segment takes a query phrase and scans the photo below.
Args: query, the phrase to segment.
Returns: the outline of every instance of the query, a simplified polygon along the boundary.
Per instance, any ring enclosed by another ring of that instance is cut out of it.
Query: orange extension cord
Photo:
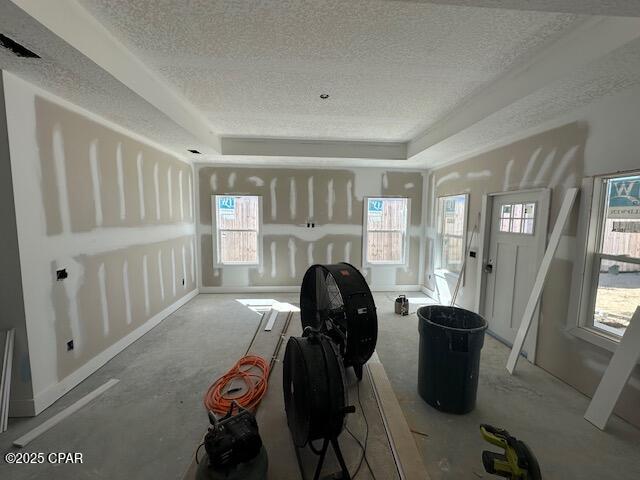
[[[221,416],[228,412],[233,402],[246,409],[253,411],[257,406],[266,392],[269,373],[269,366],[264,358],[252,355],[248,355],[241,358],[226,374],[219,378],[210,386],[205,395],[204,400],[205,408]],[[239,392],[229,393],[229,387],[232,382],[240,378],[246,385],[246,390],[241,388]],[[238,393],[236,397],[232,395]]]

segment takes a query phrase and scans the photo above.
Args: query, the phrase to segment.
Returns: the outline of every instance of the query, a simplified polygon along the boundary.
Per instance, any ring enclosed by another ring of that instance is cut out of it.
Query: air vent
[[[0,33],[0,45],[5,48],[11,51],[15,55],[19,57],[30,58],[41,58],[40,56],[8,37]]]
[[[202,153],[197,150],[193,149],[188,149],[188,152],[195,154],[200,154]]]

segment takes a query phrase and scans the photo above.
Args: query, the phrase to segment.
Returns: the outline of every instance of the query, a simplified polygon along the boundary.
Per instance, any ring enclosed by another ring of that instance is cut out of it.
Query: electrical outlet
[[[74,349],[74,341],[72,340],[70,340],[66,343],[67,351],[70,351]]]
[[[56,277],[57,281],[60,281],[66,279],[68,276],[68,274],[65,267],[56,271]]]

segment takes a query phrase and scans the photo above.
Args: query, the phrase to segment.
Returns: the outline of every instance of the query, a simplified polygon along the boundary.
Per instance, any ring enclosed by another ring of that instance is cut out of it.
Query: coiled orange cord
[[[252,355],[248,355],[243,357],[225,374],[214,382],[207,391],[204,398],[205,408],[220,415],[226,414],[234,401],[242,407],[253,411],[257,406],[266,392],[269,373],[269,366],[263,357]],[[240,387],[237,391],[229,392],[230,383],[238,379],[244,381],[246,389]]]

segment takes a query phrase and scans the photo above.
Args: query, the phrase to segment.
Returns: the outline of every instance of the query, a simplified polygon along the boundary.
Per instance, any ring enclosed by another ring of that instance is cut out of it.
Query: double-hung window
[[[365,203],[365,219],[364,264],[385,264],[392,265],[405,263],[407,244],[407,233],[409,213],[409,198],[385,197],[368,197]]]
[[[216,240],[216,256],[218,265],[255,265],[260,263],[261,214],[260,197],[245,195],[213,195],[213,202],[214,232]]]
[[[636,308],[640,303],[640,172],[635,174],[597,178],[596,183],[594,205],[597,218],[592,221],[592,228],[596,228],[593,253],[591,257],[591,273],[589,295],[589,307],[585,326],[616,340],[623,335]]]

